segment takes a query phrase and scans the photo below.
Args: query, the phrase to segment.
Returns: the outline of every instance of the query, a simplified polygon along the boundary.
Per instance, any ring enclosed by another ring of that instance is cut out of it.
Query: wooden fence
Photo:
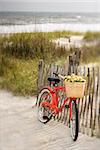
[[[76,74],[84,76],[87,80],[87,84],[84,98],[82,99],[80,99],[80,103],[78,104],[79,110],[79,116],[80,128],[80,132],[84,133],[91,136],[97,135],[95,136],[100,137],[100,66],[91,67],[83,66],[77,66],[80,65],[76,63],[76,65],[70,64],[70,57],[69,57],[64,65],[60,66],[53,64],[49,64],[51,65],[44,64],[44,60],[40,60],[39,64],[38,83],[38,89],[39,89],[43,86],[48,84],[47,78],[50,77],[54,77],[53,72],[58,72],[64,75],[71,74],[69,73],[75,72]],[[68,114],[69,112],[67,108],[63,108],[65,109],[57,116],[54,118],[58,121],[60,121],[66,125],[68,125],[69,121],[69,116]],[[63,96],[61,100],[59,102],[59,106],[60,106],[63,100],[64,96]],[[63,82],[59,83],[62,84],[63,84]],[[60,94],[62,94],[61,92]]]

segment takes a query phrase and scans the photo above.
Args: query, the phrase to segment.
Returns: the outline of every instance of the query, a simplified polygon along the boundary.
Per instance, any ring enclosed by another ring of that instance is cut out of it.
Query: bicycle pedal
[[[65,108],[69,108],[69,105],[65,105]]]

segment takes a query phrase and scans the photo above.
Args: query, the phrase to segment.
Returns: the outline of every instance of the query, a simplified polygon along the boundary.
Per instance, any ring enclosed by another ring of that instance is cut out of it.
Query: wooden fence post
[[[69,56],[69,63],[68,70],[68,74],[74,73],[77,74],[77,70],[80,62],[81,55],[81,51],[80,50],[76,50],[75,53]]]
[[[38,81],[37,86],[38,84],[38,91],[43,85],[43,78],[44,66],[44,61],[42,59],[39,61],[38,70]]]
[[[97,127],[96,131],[97,129],[96,136],[100,138],[100,65],[98,68],[98,74],[97,87],[97,97],[96,95],[97,99],[97,124],[96,129]]]

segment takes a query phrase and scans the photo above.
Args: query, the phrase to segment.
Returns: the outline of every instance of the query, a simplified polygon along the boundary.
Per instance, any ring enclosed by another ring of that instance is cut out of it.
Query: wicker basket
[[[86,82],[65,82],[65,86],[67,97],[80,98],[82,98],[84,96],[85,86]]]

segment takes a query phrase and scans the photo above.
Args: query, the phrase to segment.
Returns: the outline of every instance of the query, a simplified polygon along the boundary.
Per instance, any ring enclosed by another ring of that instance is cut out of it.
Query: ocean
[[[11,33],[28,32],[45,32],[60,31],[64,30],[67,31],[67,30],[83,32],[90,31],[100,31],[100,13],[67,13],[55,12],[57,13],[51,12],[0,12],[0,34]]]

